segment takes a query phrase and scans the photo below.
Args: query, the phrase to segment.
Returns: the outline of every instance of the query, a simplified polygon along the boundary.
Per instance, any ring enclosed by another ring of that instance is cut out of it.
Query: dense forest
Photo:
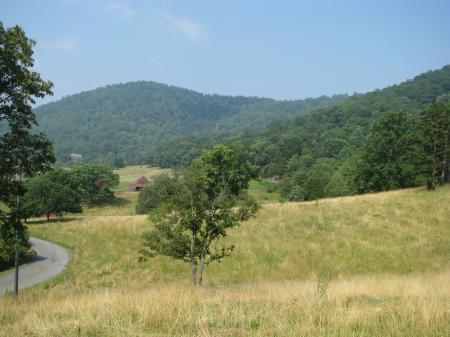
[[[426,73],[407,82],[363,95],[354,95],[340,105],[319,110],[286,123],[277,123],[268,128],[264,132],[249,139],[242,139],[251,150],[255,163],[262,167],[262,176],[282,176],[281,187],[283,194],[292,200],[313,199],[326,196],[345,195],[363,191],[358,186],[358,166],[362,160],[361,151],[366,144],[367,134],[374,128],[374,122],[386,117],[391,112],[399,113],[403,111],[408,115],[417,117],[424,108],[435,102],[448,102],[450,97],[450,65],[440,70]],[[401,122],[393,115],[391,123],[384,128],[393,127]],[[418,143],[420,138],[417,134],[412,141]],[[395,187],[387,184],[378,190]]]
[[[82,154],[84,162],[100,162],[107,165],[118,166],[130,164],[145,163],[157,157],[158,152],[174,139],[190,137],[214,137],[235,134],[240,130],[259,131],[274,121],[290,119],[308,113],[313,110],[338,104],[347,99],[345,95],[290,101],[278,101],[270,99],[250,97],[236,97],[216,95],[205,95],[194,91],[152,82],[133,82],[124,84],[112,85],[66,97],[56,102],[46,104],[35,109],[41,130],[45,131],[54,142],[57,161],[58,165],[66,165],[70,159],[69,155],[73,152]],[[190,159],[199,152],[195,151],[186,156]]]
[[[261,132],[238,132],[232,136],[218,137],[193,137],[175,140],[167,144],[162,144],[150,161],[163,166],[185,165],[200,153],[203,148],[218,143],[229,143],[238,142],[244,144],[250,151],[254,163],[261,167],[261,176],[281,178],[280,187],[282,194],[290,200],[314,199],[326,196],[335,196],[353,194],[360,191],[356,177],[362,149],[370,129],[376,120],[385,113],[402,111],[417,117],[424,108],[435,102],[450,102],[450,65],[441,69],[425,73],[403,83],[365,94],[357,94],[350,97],[340,104],[316,110],[288,121],[275,121]],[[390,189],[387,184],[384,189]]]

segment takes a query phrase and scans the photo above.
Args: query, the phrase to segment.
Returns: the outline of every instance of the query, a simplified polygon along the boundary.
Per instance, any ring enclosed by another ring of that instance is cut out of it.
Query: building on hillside
[[[142,176],[130,185],[130,190],[133,191],[138,191],[143,188],[149,185],[149,180],[144,176]]]
[[[82,159],[82,155],[80,154],[73,153],[70,155],[72,162],[80,162]]]

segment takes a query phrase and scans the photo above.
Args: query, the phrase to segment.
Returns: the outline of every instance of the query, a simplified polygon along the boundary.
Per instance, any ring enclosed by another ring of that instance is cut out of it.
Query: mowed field
[[[142,234],[152,226],[146,216],[133,214],[137,193],[124,191],[130,182],[142,175],[136,166],[119,171],[124,180],[118,195],[125,201],[112,206],[88,209],[83,216],[68,217],[63,221],[29,224],[31,235],[62,244],[73,252],[72,263],[65,274],[41,286],[23,291],[18,302],[8,297],[0,298],[0,336],[450,336],[450,187],[430,192],[423,189],[412,189],[360,196],[321,200],[317,203],[279,203],[277,194],[264,192],[265,183],[253,182],[251,193],[265,202],[257,216],[233,230],[223,242],[236,244],[235,254],[219,264],[207,266],[205,288],[195,290],[190,284],[189,266],[162,256],[145,263],[138,263],[138,252],[142,243]]]

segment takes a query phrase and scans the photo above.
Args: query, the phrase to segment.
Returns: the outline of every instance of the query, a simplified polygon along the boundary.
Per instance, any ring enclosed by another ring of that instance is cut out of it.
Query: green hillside
[[[220,137],[207,135],[186,137],[162,143],[149,159],[152,163],[162,166],[173,166],[187,164],[200,153],[203,148],[219,142],[231,142],[238,141],[247,145],[254,155],[254,162],[263,168],[263,175],[283,175],[289,172],[293,167],[298,168],[295,155],[311,155],[311,160],[302,168],[304,172],[314,165],[316,159],[325,158],[339,161],[338,166],[349,160],[361,146],[373,121],[384,112],[404,110],[415,115],[427,105],[439,99],[450,101],[450,65],[441,69],[425,73],[403,83],[364,94],[356,94],[345,100],[340,104],[318,109],[309,114],[304,114],[291,120],[277,121],[259,132],[241,132],[237,129],[233,134]],[[271,106],[267,103],[265,109]]]
[[[109,164],[116,163],[134,164],[147,161],[153,156],[157,146],[179,137],[234,134],[239,129],[259,130],[275,120],[286,120],[309,112],[316,109],[338,104],[347,99],[345,95],[283,102],[263,98],[205,95],[194,91],[152,82],[133,82],[124,84],[112,85],[66,97],[58,101],[35,108],[40,126],[54,142],[56,156],[59,164],[67,163],[72,152],[81,153],[86,161],[101,161]]]
[[[317,110],[289,121],[275,122],[259,133],[238,133],[225,137],[193,137],[177,140],[161,146],[151,161],[162,166],[173,166],[187,163],[200,153],[202,149],[213,144],[239,142],[245,144],[251,153],[254,164],[259,165],[263,177],[279,176],[283,178],[280,185],[280,190],[284,197],[294,200],[313,199],[328,196],[337,196],[354,194],[359,192],[355,184],[355,180],[360,151],[371,126],[378,118],[387,113],[404,111],[413,118],[417,117],[422,109],[434,102],[450,103],[450,65],[441,69],[425,73],[403,83],[365,94],[353,95],[341,104]]]
[[[354,178],[360,150],[366,139],[367,134],[372,123],[385,112],[405,111],[413,116],[418,116],[419,112],[428,105],[436,101],[450,102],[450,65],[441,69],[425,73],[401,84],[378,90],[362,95],[354,95],[340,105],[318,110],[288,122],[274,124],[262,133],[251,137],[241,137],[239,140],[247,144],[253,154],[253,161],[262,167],[262,174],[268,176],[277,175],[284,176],[282,187],[283,193],[295,201],[305,196],[296,191],[297,187],[309,184],[317,186],[320,191],[316,197],[345,195],[355,193]]]

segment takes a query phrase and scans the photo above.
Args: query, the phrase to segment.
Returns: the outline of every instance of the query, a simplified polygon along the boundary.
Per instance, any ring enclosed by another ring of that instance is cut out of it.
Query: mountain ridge
[[[225,96],[214,94],[204,94],[192,90],[150,81],[136,81],[110,85],[68,96],[57,101],[48,103],[35,108],[40,130],[45,131],[55,143],[55,153],[60,164],[67,164],[69,153],[76,152],[82,153],[86,161],[103,160],[109,162],[120,156],[126,164],[134,164],[144,161],[151,149],[164,141],[182,137],[216,134],[225,134],[244,129],[257,130],[266,127],[271,121],[289,119],[322,107],[338,104],[348,97],[344,95],[324,96],[302,100],[280,101],[268,98],[237,96]]]

